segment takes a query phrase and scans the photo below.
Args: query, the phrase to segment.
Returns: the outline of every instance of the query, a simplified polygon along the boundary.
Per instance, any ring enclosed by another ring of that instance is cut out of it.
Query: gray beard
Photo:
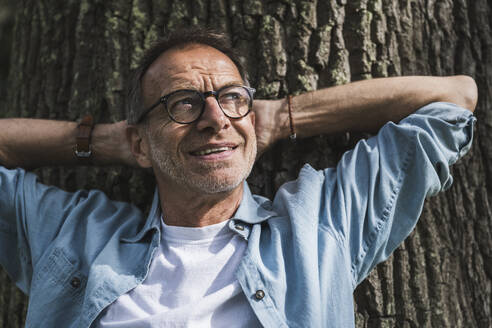
[[[222,177],[218,177],[210,175],[185,172],[183,166],[173,162],[171,158],[163,150],[165,146],[156,142],[151,138],[150,143],[150,148],[153,161],[161,173],[173,180],[176,184],[189,187],[207,194],[212,194],[232,191],[237,187],[249,176],[255,161],[257,150],[256,141],[253,142],[253,147],[251,156],[247,161],[247,165],[241,166],[237,173],[232,178]],[[224,165],[220,163],[208,165],[208,169],[217,169]]]

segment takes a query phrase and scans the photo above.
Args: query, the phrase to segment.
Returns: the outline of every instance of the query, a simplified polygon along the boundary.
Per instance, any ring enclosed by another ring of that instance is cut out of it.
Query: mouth
[[[210,148],[198,151],[191,152],[192,155],[197,156],[203,156],[216,153],[219,153],[235,149],[237,147],[217,147],[215,148]]]
[[[198,157],[210,156],[216,154],[227,153],[232,151],[236,149],[237,145],[228,144],[226,145],[207,145],[199,148],[199,149],[191,151],[190,154],[193,156],[200,156]]]

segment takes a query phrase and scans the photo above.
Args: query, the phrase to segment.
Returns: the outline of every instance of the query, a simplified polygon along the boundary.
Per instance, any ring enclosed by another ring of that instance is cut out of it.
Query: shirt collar
[[[232,219],[241,221],[250,224],[261,223],[269,218],[277,214],[270,209],[272,203],[266,198],[259,196],[253,196],[246,181],[243,182],[243,193],[240,205]],[[135,236],[127,238],[120,238],[124,242],[134,243],[141,240],[150,230],[154,229],[160,232],[160,212],[161,214],[158,188],[156,187],[150,212],[143,227]]]
[[[143,227],[135,236],[127,238],[121,238],[121,241],[125,242],[134,243],[140,241],[150,230],[155,229],[160,232],[160,206],[159,195],[157,185],[154,192],[153,200],[149,214]]]
[[[253,224],[260,223],[268,219],[269,217],[276,216],[276,214],[271,208],[271,201],[266,198],[261,196],[253,195],[252,194],[248,185],[246,181],[244,181],[243,196],[239,207],[236,212],[232,218],[233,219],[242,221],[246,223]]]

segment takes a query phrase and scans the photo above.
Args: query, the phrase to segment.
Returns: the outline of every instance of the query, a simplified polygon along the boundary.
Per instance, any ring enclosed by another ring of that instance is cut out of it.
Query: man
[[[255,101],[240,62],[221,36],[204,31],[178,32],[148,51],[137,71],[130,93],[128,124],[96,125],[92,134],[92,164],[123,163],[153,169],[158,187],[148,218],[132,205],[111,201],[98,191],[69,193],[37,183],[35,176],[22,170],[0,169],[0,260],[18,286],[30,296],[27,326],[46,327],[228,327],[354,327],[352,292],[377,263],[385,259],[410,232],[419,217],[425,197],[451,186],[449,166],[470,148],[474,118],[470,115],[476,104],[476,85],[469,77],[406,77],[364,81],[275,101]],[[337,167],[317,171],[305,165],[297,180],[282,186],[273,201],[251,195],[246,181],[257,154],[275,142],[294,133],[301,137],[350,130],[376,131],[381,128],[375,137],[359,142],[353,151],[345,153]],[[0,121],[0,163],[7,167],[75,163],[72,151],[78,131],[74,123],[12,119]]]

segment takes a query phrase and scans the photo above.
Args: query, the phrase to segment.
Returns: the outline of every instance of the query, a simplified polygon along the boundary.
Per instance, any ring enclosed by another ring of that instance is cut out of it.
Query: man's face
[[[207,97],[204,111],[199,120],[190,124],[179,124],[170,119],[162,104],[148,114],[149,123],[147,136],[152,166],[157,177],[166,187],[182,188],[205,193],[214,193],[230,191],[239,186],[250,173],[256,156],[256,138],[254,128],[254,112],[240,119],[229,119],[222,111],[214,97]],[[142,79],[143,94],[146,107],[152,105],[162,96],[180,89],[194,89],[202,92],[216,90],[224,86],[234,84],[244,84],[235,64],[226,55],[212,47],[201,45],[190,45],[181,49],[171,49],[162,54],[150,67]]]

